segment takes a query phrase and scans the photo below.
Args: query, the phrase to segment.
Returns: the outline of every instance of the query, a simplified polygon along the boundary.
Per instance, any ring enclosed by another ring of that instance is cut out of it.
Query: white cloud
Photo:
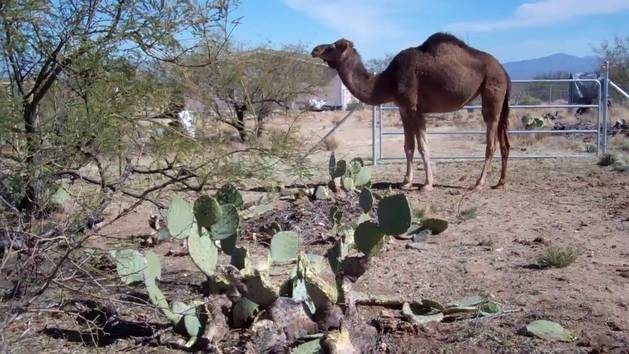
[[[284,0],[285,4],[295,10],[303,13],[330,29],[336,32],[341,36],[354,41],[367,42],[395,37],[403,32],[392,20],[391,12],[394,7],[391,0],[365,0],[361,1],[351,0]]]
[[[504,19],[486,21],[464,22],[453,23],[445,27],[447,30],[455,32],[489,32],[497,30],[546,26],[559,22],[578,17],[609,14],[629,9],[629,0],[543,0],[538,2],[525,3],[517,7],[513,15]]]

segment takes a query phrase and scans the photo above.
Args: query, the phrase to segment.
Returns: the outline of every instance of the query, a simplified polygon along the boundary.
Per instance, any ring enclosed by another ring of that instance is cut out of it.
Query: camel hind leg
[[[486,147],[484,164],[479,178],[476,183],[474,189],[480,189],[484,186],[487,174],[496,150],[497,135],[499,118],[503,101],[502,98],[505,94],[496,94],[492,91],[487,92],[485,91],[482,95],[482,115],[487,128],[486,133]]]
[[[408,189],[412,188],[413,180],[413,161],[415,146],[414,136],[415,132],[415,125],[416,125],[412,116],[408,109],[400,107],[400,114],[402,119],[404,135],[405,139],[404,144],[404,150],[407,164],[406,169],[406,173],[401,188],[404,189]]]
[[[426,125],[425,117],[422,112],[418,111],[415,118],[415,122],[417,123],[417,128],[415,133],[418,145],[418,149],[423,161],[425,172],[425,182],[421,189],[423,191],[429,191],[433,189],[433,177],[432,168],[430,160],[430,151],[427,138]]]

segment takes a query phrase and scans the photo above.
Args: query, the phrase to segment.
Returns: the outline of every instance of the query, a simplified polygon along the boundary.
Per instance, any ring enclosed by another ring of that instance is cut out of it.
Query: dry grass
[[[578,252],[574,248],[568,247],[549,247],[538,257],[537,261],[537,265],[542,268],[548,268],[552,267],[557,268],[562,268],[566,267],[574,262],[578,256]]]
[[[326,150],[329,151],[333,151],[337,150],[340,145],[340,144],[336,138],[332,136],[331,136],[327,138],[326,138],[323,143]]]

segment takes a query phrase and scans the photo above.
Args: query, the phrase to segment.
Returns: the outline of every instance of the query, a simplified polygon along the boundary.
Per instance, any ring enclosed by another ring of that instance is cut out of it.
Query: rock
[[[272,319],[284,333],[289,345],[293,343],[296,340],[308,334],[318,333],[318,325],[310,317],[307,312],[306,305],[302,302],[297,302],[291,298],[283,297],[278,298],[270,309],[271,317]]]
[[[262,320],[253,324],[251,329],[253,334],[251,340],[251,344],[253,352],[258,353],[285,353],[287,346],[287,338],[282,329],[274,321],[268,320]]]

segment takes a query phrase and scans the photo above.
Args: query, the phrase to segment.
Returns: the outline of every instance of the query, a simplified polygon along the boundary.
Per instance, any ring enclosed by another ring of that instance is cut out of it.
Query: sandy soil
[[[613,172],[596,165],[594,158],[585,159],[515,160],[511,162],[509,186],[505,191],[488,189],[472,193],[468,191],[480,172],[481,162],[436,162],[436,188],[428,194],[412,191],[405,192],[415,209],[428,209],[428,215],[447,219],[451,225],[445,233],[429,237],[422,250],[406,249],[406,241],[392,239],[367,272],[355,285],[356,290],[409,300],[427,298],[445,303],[467,296],[480,294],[491,296],[509,311],[498,317],[435,324],[419,329],[401,325],[397,311],[372,307],[360,307],[360,319],[367,323],[392,313],[394,326],[383,328],[379,337],[378,352],[405,353],[505,352],[510,353],[554,352],[576,353],[629,353],[629,174]],[[117,338],[103,347],[84,346],[74,319],[45,312],[29,316],[8,330],[4,337],[14,339],[30,328],[10,350],[17,353],[102,351],[161,352],[177,351],[177,345],[140,343],[132,337]],[[268,225],[272,220],[299,232],[308,251],[321,254],[329,245],[326,240],[331,235],[327,214],[329,204],[302,200],[277,202],[275,210],[244,224],[242,238],[258,258],[267,253]],[[163,244],[156,248],[165,269],[163,289],[169,299],[197,297],[201,277],[186,257],[166,256],[171,245]],[[147,219],[154,209],[147,207],[134,212],[103,232],[104,237],[91,246],[107,248],[131,244],[135,247],[143,247],[139,239],[131,236],[149,234]],[[370,157],[370,112],[362,111],[358,118],[338,131],[337,157]],[[550,342],[516,334],[520,328],[536,318],[553,320],[576,332],[578,339],[571,343]],[[580,253],[574,263],[562,269],[536,269],[530,266],[545,248],[551,246],[572,246]],[[340,117],[337,111],[305,117],[301,122],[301,128],[313,143]],[[383,164],[372,168],[373,181],[383,192],[401,180],[404,166],[400,164]],[[164,322],[155,311],[116,302],[119,318],[147,324]],[[462,142],[435,136],[433,152],[450,153],[449,146],[468,148],[468,154],[483,152],[484,145],[475,137]],[[588,143],[585,137],[562,139],[556,145],[551,138],[536,140],[530,145],[545,151],[572,151]],[[342,198],[348,219],[358,215],[357,196],[347,195]],[[321,151],[311,158],[326,171],[328,151]],[[144,290],[138,287],[113,293],[120,300]],[[460,210],[476,208],[476,217],[465,221],[460,216]],[[387,152],[400,154],[400,141],[388,143]],[[490,184],[498,179],[498,163],[487,178]],[[261,193],[247,192],[247,200],[257,199]],[[417,170],[416,182],[423,181],[423,170]],[[239,346],[233,339],[225,343],[233,349]],[[239,334],[233,331],[227,338],[238,338]],[[323,174],[318,182],[326,182]],[[105,296],[101,304],[109,304]]]

